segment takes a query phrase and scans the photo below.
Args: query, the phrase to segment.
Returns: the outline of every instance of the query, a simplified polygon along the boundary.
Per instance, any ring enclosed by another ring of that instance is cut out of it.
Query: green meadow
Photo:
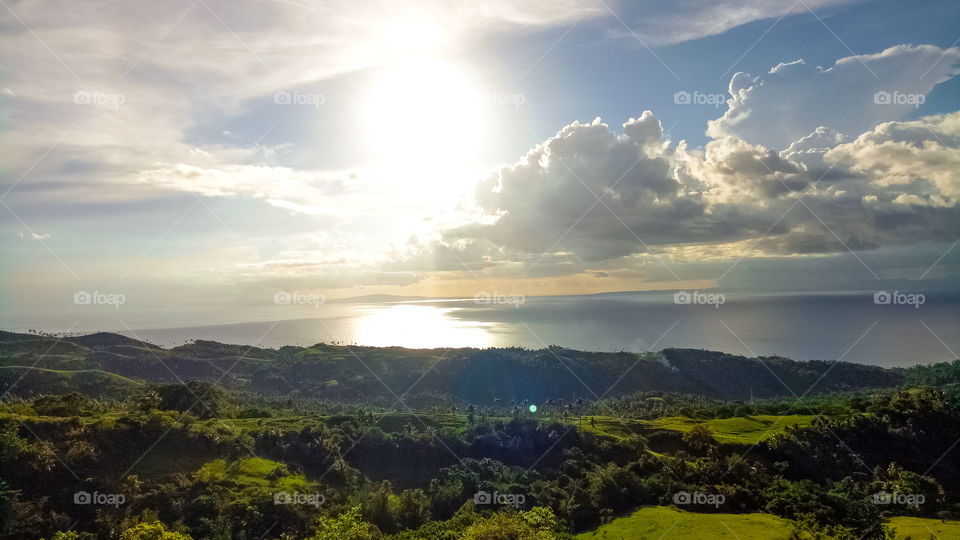
[[[665,417],[650,421],[649,425],[656,428],[685,432],[689,431],[694,425],[704,424],[708,427],[716,440],[721,443],[742,444],[755,444],[776,434],[784,432],[789,427],[810,425],[815,417],[811,415],[789,415],[785,416],[767,415],[750,416],[703,420],[683,417]]]
[[[792,530],[790,521],[776,516],[760,513],[736,514],[707,514],[686,512],[672,507],[647,507],[636,511],[628,516],[617,518],[593,531],[577,535],[576,540],[664,539],[704,539],[707,530],[710,538],[727,538],[743,540],[789,538]]]

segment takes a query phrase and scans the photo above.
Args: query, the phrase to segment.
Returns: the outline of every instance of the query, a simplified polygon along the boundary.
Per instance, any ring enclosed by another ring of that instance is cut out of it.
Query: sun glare
[[[372,154],[372,161],[400,179],[441,189],[457,172],[466,170],[474,156],[483,134],[483,93],[464,65],[428,57],[418,57],[396,62],[384,68],[375,81],[365,103],[369,150]]]
[[[383,346],[402,346],[412,348],[431,348],[444,346],[481,347],[489,346],[489,335],[481,324],[467,323],[448,317],[445,309],[429,306],[400,304],[387,307],[379,307],[371,309],[369,314],[362,318],[356,331],[357,341],[366,345]]]

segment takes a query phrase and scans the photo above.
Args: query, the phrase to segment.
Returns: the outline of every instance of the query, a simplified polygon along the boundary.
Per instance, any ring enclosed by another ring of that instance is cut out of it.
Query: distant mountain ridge
[[[555,347],[537,350],[514,348],[485,349],[453,348],[416,350],[397,347],[365,347],[319,344],[309,347],[261,348],[201,341],[167,349],[118,334],[102,333],[63,338],[0,331],[0,393],[25,396],[70,387],[69,372],[84,372],[84,387],[77,390],[96,393],[97,386],[90,381],[100,376],[109,389],[141,382],[168,383],[197,379],[267,396],[391,404],[401,397],[412,402],[445,401],[483,403],[529,400],[534,403],[551,399],[596,399],[644,391],[672,392],[735,400],[893,387],[903,384],[909,368],[890,369],[846,362],[798,361],[775,357],[751,358],[710,351],[689,349],[669,349],[647,354],[587,352]],[[20,378],[27,367],[38,368],[31,376]],[[45,382],[39,386],[29,381],[43,376]]]

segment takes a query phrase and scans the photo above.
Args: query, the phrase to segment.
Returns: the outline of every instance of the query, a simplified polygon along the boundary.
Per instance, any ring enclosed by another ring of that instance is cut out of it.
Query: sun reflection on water
[[[486,323],[460,321],[446,315],[454,309],[423,305],[398,304],[389,306],[370,306],[364,316],[357,322],[356,341],[366,346],[400,346],[410,348],[464,347],[474,347],[481,348],[490,346],[491,338]]]

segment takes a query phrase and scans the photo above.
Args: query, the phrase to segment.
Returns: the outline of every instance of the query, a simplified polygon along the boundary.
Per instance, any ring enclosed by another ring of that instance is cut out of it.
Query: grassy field
[[[575,417],[567,422],[576,424],[579,430],[585,433],[590,433],[598,436],[605,437],[622,441],[635,439],[637,435],[641,435],[645,432],[649,430],[648,423],[638,420],[623,419],[607,416],[584,416],[581,421]]]
[[[665,417],[650,421],[649,426],[657,428],[685,432],[689,431],[694,425],[702,423],[706,424],[713,434],[715,439],[721,443],[748,444],[755,444],[778,433],[785,431],[788,426],[806,426],[812,423],[814,416],[810,415],[793,415],[785,416],[763,415],[753,416],[703,420],[681,417]]]
[[[577,424],[582,432],[623,441],[636,439],[636,435],[644,435],[649,433],[651,429],[669,430],[685,433],[698,424],[705,424],[711,431],[715,439],[721,443],[744,444],[754,444],[775,434],[785,431],[788,426],[808,426],[815,417],[811,415],[791,415],[785,416],[765,415],[704,420],[684,417],[664,417],[649,421],[621,419],[607,416],[584,416],[581,422],[576,418],[569,421]]]
[[[896,530],[896,539],[910,539],[914,540],[960,538],[960,521],[948,521],[944,523],[937,519],[910,517],[893,517],[887,524]]]
[[[96,397],[119,397],[142,383],[113,373],[100,370],[57,370],[28,366],[0,366],[0,391],[5,393],[16,388],[30,388],[31,395],[43,393],[50,394],[63,394],[74,390]]]
[[[617,518],[593,531],[576,536],[577,540],[662,539],[682,539],[727,538],[743,540],[789,538],[791,531],[791,524],[788,520],[767,514],[758,513],[746,514],[706,514],[685,512],[672,507],[645,507],[626,517]]]
[[[376,426],[388,433],[394,433],[403,431],[405,426],[411,425],[418,430],[423,430],[425,425],[439,431],[446,428],[461,431],[467,428],[467,420],[466,415],[456,414],[439,414],[426,412],[415,414],[399,411],[391,411],[383,414],[376,414]],[[308,426],[315,427],[324,423],[333,423],[356,420],[355,415],[332,416],[328,415],[301,415],[260,418],[226,418],[222,421],[239,429],[252,429],[256,428],[273,429],[280,429],[286,431],[298,431]]]
[[[767,539],[789,538],[791,533],[791,521],[764,513],[738,514],[710,514],[686,512],[672,507],[645,507],[628,516],[618,518],[596,530],[576,535],[576,540],[665,539],[698,539],[702,538]],[[897,540],[916,540],[960,538],[960,521],[948,521],[944,523],[937,519],[910,517],[893,517],[887,524],[895,530]]]
[[[252,457],[230,462],[220,459],[205,463],[197,473],[198,480],[225,485],[237,496],[251,497],[270,495],[278,491],[308,493],[317,493],[318,486],[301,475],[291,473],[286,465],[265,459]]]

